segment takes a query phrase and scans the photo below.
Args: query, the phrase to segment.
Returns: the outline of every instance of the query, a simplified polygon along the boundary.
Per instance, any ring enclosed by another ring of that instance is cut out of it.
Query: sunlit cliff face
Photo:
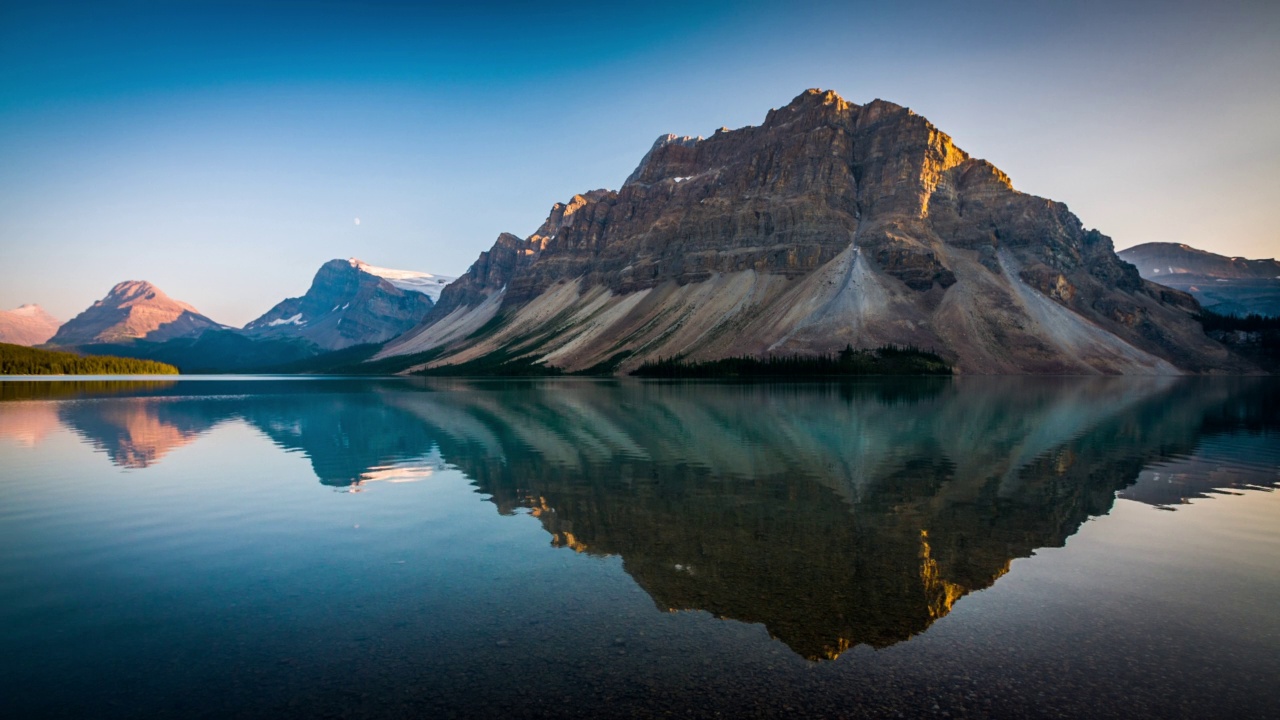
[[[1202,331],[1191,296],[1145,283],[1132,267],[1115,256],[1110,238],[1086,226],[1063,204],[1017,191],[1000,169],[959,149],[948,135],[906,107],[878,99],[858,106],[831,92],[812,89],[766,114],[763,123],[702,137],[660,136],[620,189],[591,191],[554,206],[538,230],[524,238],[504,232],[441,297],[422,323],[382,347],[376,358],[401,371],[438,370],[483,359],[494,366],[544,365],[562,370],[628,373],[646,363],[677,356],[695,362],[743,356],[831,354],[846,346],[865,350],[888,344],[932,348],[960,374],[1144,375],[1257,370]]]

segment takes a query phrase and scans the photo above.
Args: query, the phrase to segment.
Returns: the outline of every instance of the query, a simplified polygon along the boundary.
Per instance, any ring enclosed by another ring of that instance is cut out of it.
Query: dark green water
[[[1280,383],[1270,379],[961,379],[753,385],[592,381],[487,381],[188,379],[175,382],[0,382],[0,715],[7,717],[880,717],[1278,717],[1280,696]]]

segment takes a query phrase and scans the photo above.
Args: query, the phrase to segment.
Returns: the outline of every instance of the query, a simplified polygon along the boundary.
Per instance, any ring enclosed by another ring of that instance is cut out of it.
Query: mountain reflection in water
[[[800,656],[827,660],[860,643],[884,648],[923,631],[968,593],[988,587],[1037,548],[1061,546],[1090,517],[1109,512],[1117,494],[1163,506],[1235,484],[1275,487],[1275,471],[1213,478],[1220,487],[1164,484],[1149,468],[1192,454],[1204,440],[1227,433],[1264,433],[1279,430],[1280,385],[1269,379],[1132,379],[961,378],[820,384],[698,384],[615,381],[223,381],[134,386],[127,397],[112,397],[115,387],[83,387],[79,399],[7,405],[1,414],[48,412],[123,468],[145,468],[226,421],[248,422],[283,449],[304,453],[323,485],[358,489],[370,480],[422,480],[445,465],[461,470],[503,515],[527,512],[538,519],[556,547],[621,558],[625,569],[662,610],[696,609],[763,626]],[[50,398],[48,383],[6,384],[5,399]]]

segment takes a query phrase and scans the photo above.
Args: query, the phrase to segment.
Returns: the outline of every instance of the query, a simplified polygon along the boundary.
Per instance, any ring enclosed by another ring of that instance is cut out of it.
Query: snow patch
[[[287,319],[278,319],[270,321],[267,325],[270,326],[278,326],[291,324],[300,326],[306,324],[301,313],[298,313]]]
[[[424,272],[390,269],[369,265],[352,257],[349,261],[352,266],[364,272],[383,278],[399,289],[412,292],[417,292],[428,296],[433,302],[437,302],[444,287],[458,278],[442,276]]]

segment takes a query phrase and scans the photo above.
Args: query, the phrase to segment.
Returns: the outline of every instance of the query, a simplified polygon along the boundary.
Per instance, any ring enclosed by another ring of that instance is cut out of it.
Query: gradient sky
[[[542,222],[551,204],[591,188],[618,187],[660,133],[701,134],[753,124],[810,86],[834,90],[855,103],[881,97],[911,107],[953,137],[959,146],[1007,171],[1019,190],[1060,200],[1122,248],[1147,241],[1179,241],[1226,255],[1280,256],[1280,2],[1217,2],[611,3],[453,3],[441,8],[414,2],[0,2],[0,309],[34,301],[67,320],[124,279],[146,279],[220,322],[241,326],[287,296],[300,295],[324,260],[354,256],[387,267],[460,275],[502,230],[526,236]]]

